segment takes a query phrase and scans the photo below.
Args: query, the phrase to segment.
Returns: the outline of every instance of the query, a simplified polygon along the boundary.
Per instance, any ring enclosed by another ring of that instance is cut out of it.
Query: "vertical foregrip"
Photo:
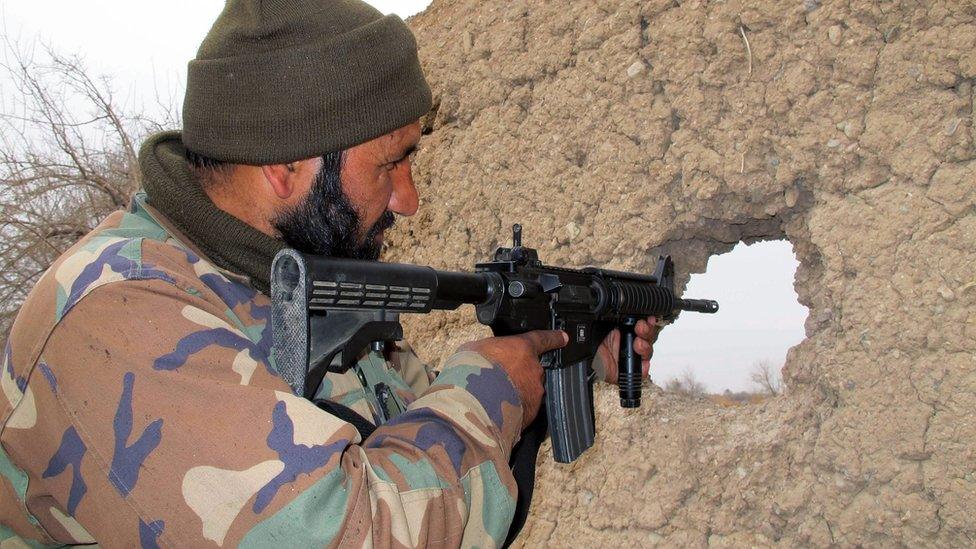
[[[635,408],[640,406],[642,387],[642,371],[641,358],[634,349],[636,335],[634,330],[636,322],[628,318],[620,327],[621,336],[618,366],[618,384],[621,408]]]

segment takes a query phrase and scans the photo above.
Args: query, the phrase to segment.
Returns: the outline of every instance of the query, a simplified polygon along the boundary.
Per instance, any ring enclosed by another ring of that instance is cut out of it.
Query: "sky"
[[[185,82],[186,64],[195,57],[197,48],[224,5],[223,0],[168,0],[162,3],[143,0],[0,0],[0,30],[14,41],[26,45],[39,39],[63,54],[80,54],[92,72],[111,76],[116,94],[138,110],[151,111],[158,109],[157,96],[164,101],[181,101]],[[429,5],[429,0],[378,0],[367,2],[384,13],[394,13],[405,18],[421,11]]]
[[[62,54],[80,54],[91,73],[110,77],[115,95],[132,110],[150,115],[162,110],[159,103],[177,104],[182,100],[187,64],[223,6],[220,0],[170,0],[163,4],[141,0],[0,0],[0,31],[13,42],[27,47],[39,40]],[[792,285],[797,264],[789,242],[766,242],[747,247],[740,244],[733,252],[712,258],[705,274],[693,276],[685,295],[719,300],[721,308],[717,315],[684,314],[675,325],[666,328],[655,348],[651,378],[661,384],[689,368],[712,392],[750,390],[749,371],[756,361],[765,359],[780,368],[789,348],[802,340],[806,309],[799,305]],[[405,18],[425,9],[429,1],[387,0],[368,2],[384,13],[395,13]],[[0,96],[4,82],[0,79]]]
[[[751,390],[753,386],[748,378],[756,361],[767,360],[778,369],[784,364],[787,350],[805,339],[804,323],[809,311],[799,303],[793,284],[798,262],[789,241],[768,241],[749,245],[739,243],[731,252],[710,258],[705,273],[692,275],[684,294],[689,298],[705,298],[718,300],[721,308],[717,314],[682,313],[674,323],[663,330],[655,346],[652,362],[652,379],[658,382],[681,376],[686,368],[691,368],[697,379],[705,384],[710,392]]]

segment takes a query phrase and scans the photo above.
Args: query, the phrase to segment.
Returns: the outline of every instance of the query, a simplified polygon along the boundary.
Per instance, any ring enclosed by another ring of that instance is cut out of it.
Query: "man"
[[[410,153],[420,140],[419,118],[431,108],[431,94],[420,69],[413,35],[397,17],[387,17],[357,0],[273,2],[230,0],[189,67],[183,131],[153,135],[139,153],[145,192],[135,195],[130,211],[113,214],[50,267],[23,306],[4,351],[0,380],[5,398],[0,416],[0,545],[22,541],[45,544],[99,543],[106,546],[354,546],[501,545],[515,508],[515,484],[507,461],[521,431],[537,414],[543,392],[538,355],[566,344],[563,332],[541,332],[469,343],[448,359],[436,380],[407,347],[386,355],[364,353],[354,372],[326,377],[317,394],[380,423],[376,384],[392,386],[396,415],[364,441],[353,425],[292,394],[270,360],[268,280],[272,256],[286,244],[314,254],[375,259],[395,215],[412,216],[419,204],[410,172]],[[610,337],[597,362],[612,380],[616,342]],[[654,330],[642,321],[635,350],[649,357]]]

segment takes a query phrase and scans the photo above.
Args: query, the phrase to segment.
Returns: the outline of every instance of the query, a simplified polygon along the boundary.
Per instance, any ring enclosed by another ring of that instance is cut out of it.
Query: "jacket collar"
[[[262,232],[220,209],[212,202],[187,164],[180,132],[162,132],[152,136],[145,141],[139,153],[139,159],[146,196],[142,203],[147,213],[176,238],[223,270],[246,279],[252,287],[265,294],[269,293],[271,264],[277,252],[285,247],[285,243]]]

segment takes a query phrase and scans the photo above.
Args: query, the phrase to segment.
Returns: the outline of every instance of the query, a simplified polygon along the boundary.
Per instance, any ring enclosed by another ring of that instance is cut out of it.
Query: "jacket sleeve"
[[[32,474],[62,511],[74,517],[102,545],[248,546],[496,546],[502,544],[515,509],[515,484],[507,462],[520,430],[522,410],[517,394],[503,369],[472,352],[453,355],[436,381],[400,415],[363,442],[353,427],[290,393],[265,356],[220,307],[164,280],[137,280],[103,285],[75,305],[54,330],[38,360],[43,374],[31,377],[39,416],[45,416],[31,436],[44,442],[22,452]]]

